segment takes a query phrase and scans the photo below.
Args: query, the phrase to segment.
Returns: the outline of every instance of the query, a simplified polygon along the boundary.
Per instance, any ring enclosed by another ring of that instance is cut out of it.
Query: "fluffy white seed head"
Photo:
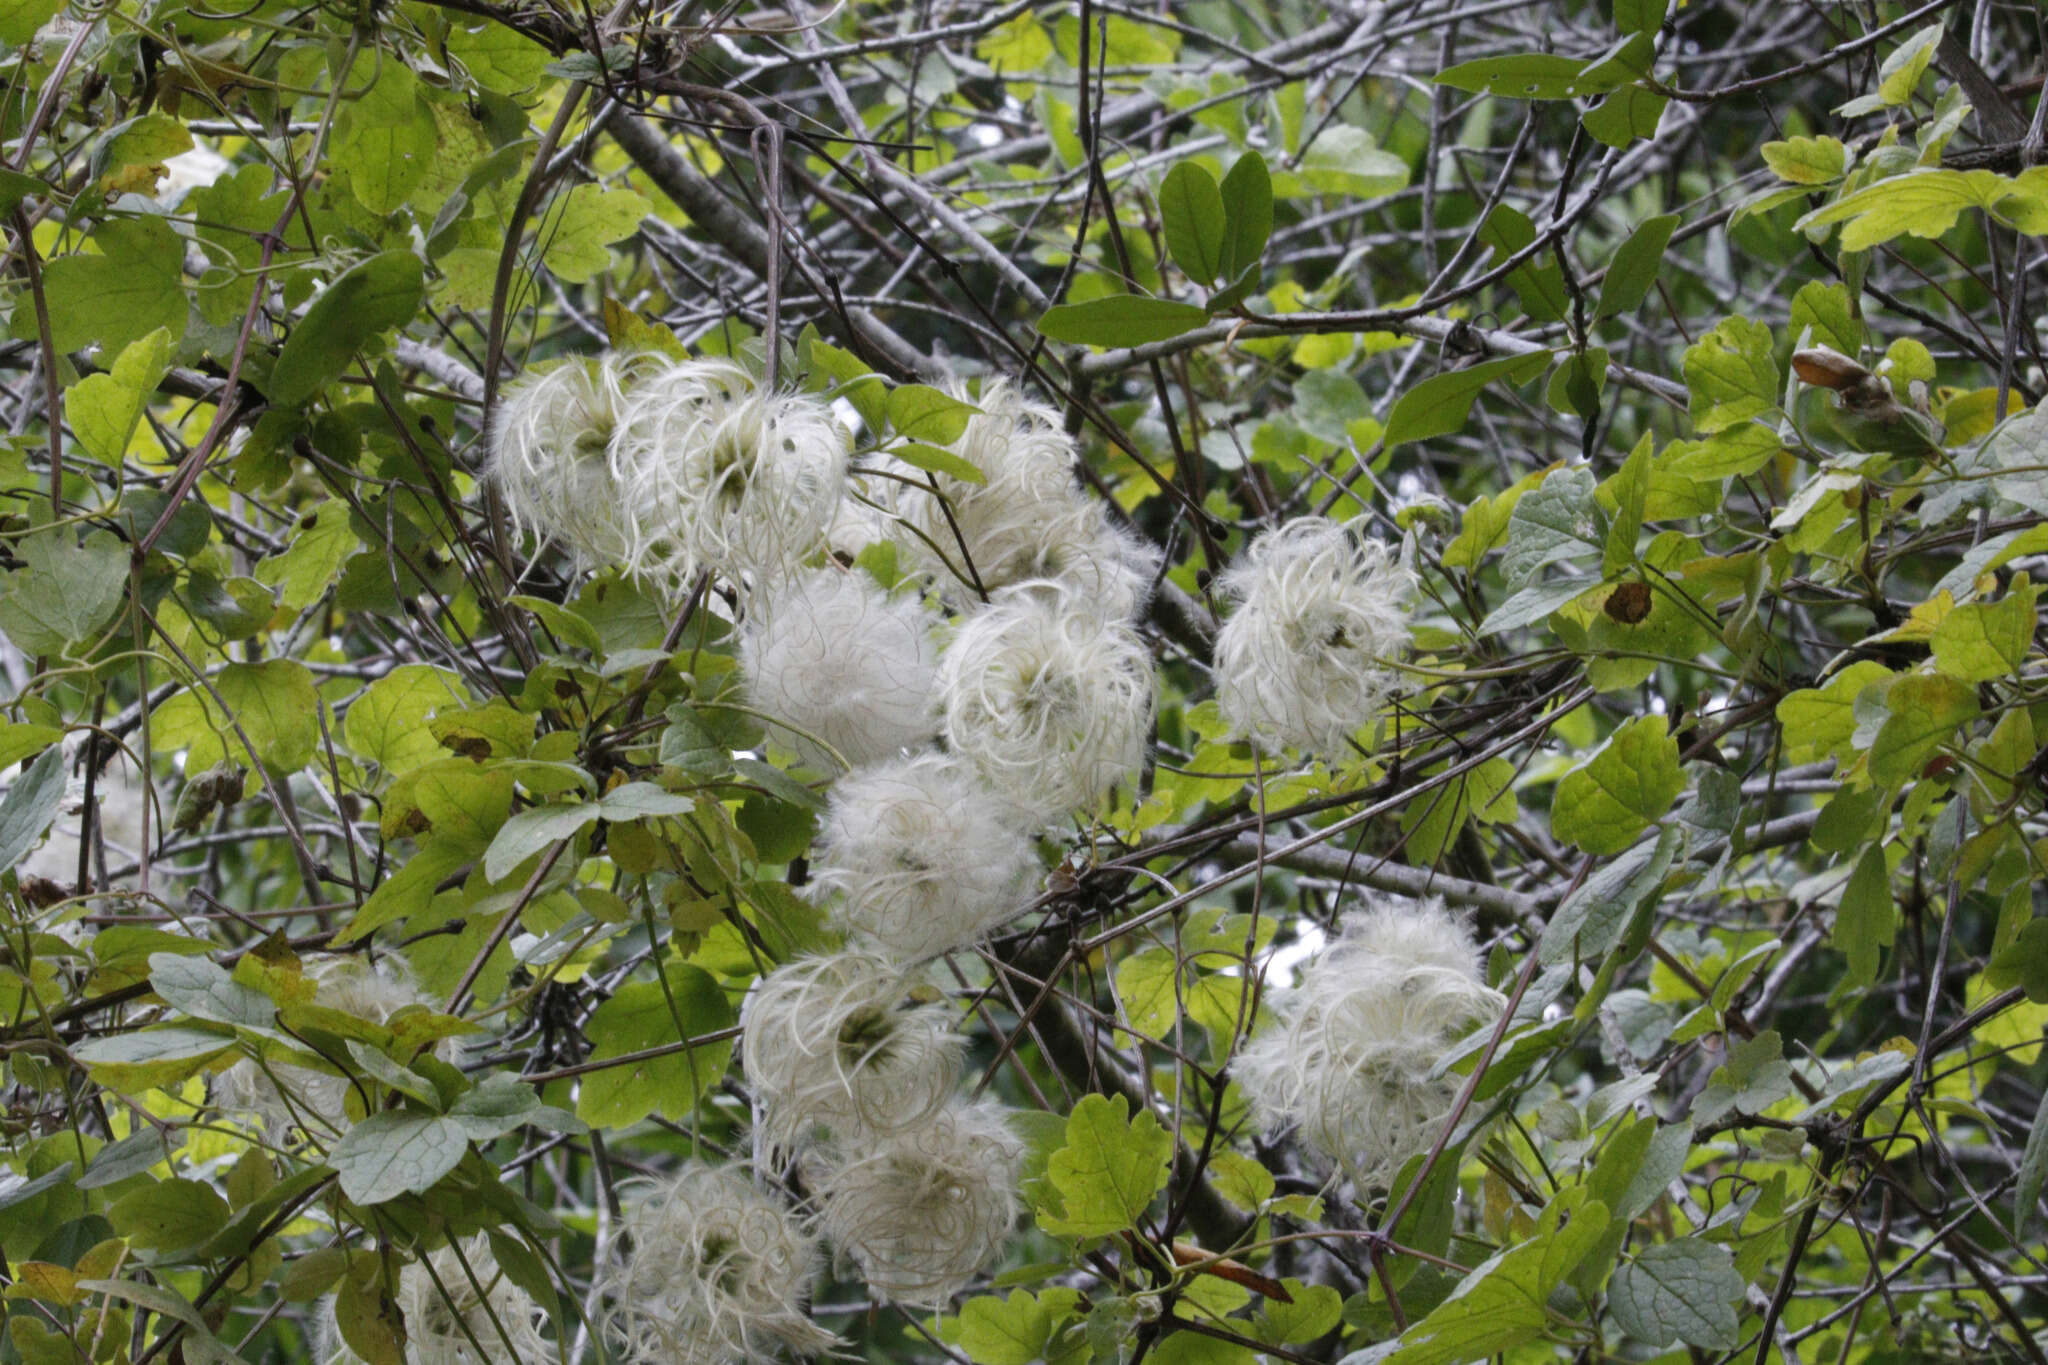
[[[515,529],[545,543],[559,543],[584,568],[622,559],[636,539],[634,508],[620,497],[606,456],[629,389],[659,365],[645,353],[610,353],[598,358],[578,357],[521,378],[506,387],[495,417],[486,476],[496,485]]]
[[[329,1139],[348,1126],[345,1103],[351,1082],[337,1075],[298,1065],[243,1059],[212,1078],[213,1103],[222,1110],[257,1117],[272,1140],[281,1142],[295,1128]],[[333,955],[306,959],[302,971],[317,989],[312,1003],[382,1025],[403,1007],[422,1002],[402,960],[387,955],[376,966],[357,956]]]
[[[1271,752],[1288,746],[1325,757],[1346,754],[1348,736],[1380,713],[1398,684],[1387,664],[1403,656],[1409,644],[1409,600],[1415,587],[1413,574],[1376,541],[1358,539],[1337,522],[1311,516],[1260,536],[1221,579],[1222,589],[1241,603],[1219,633],[1214,654],[1219,709],[1234,731]]]
[[[702,569],[712,569],[732,579],[780,577],[822,544],[844,491],[848,436],[825,403],[811,395],[764,392],[744,369],[728,360],[704,359],[674,363],[633,386],[609,450],[610,468],[625,506],[651,512],[634,522],[635,535],[624,560],[635,574],[679,596]]]
[[[1042,591],[1006,599],[966,619],[942,656],[939,679],[944,735],[954,751],[969,757],[990,784],[1022,808],[1050,816],[1082,807],[1091,810],[1112,785],[1134,773],[1143,763],[1152,717],[1154,682],[1150,657],[1140,639],[1123,624],[1103,618],[1072,589],[1048,583]]]
[[[892,540],[896,523],[888,510],[893,495],[883,481],[849,476],[848,492],[840,500],[827,536],[828,546],[833,553],[855,560],[871,546]]]
[[[1020,564],[1020,575],[990,590],[991,601],[1021,596],[1043,596],[1059,589],[1068,590],[1074,602],[1088,607],[1107,620],[1127,621],[1141,614],[1150,599],[1162,558],[1159,551],[1111,520],[1103,508],[1084,494],[1076,493],[1061,502],[1047,504],[1041,509],[1039,540],[1029,559]]]
[[[893,1137],[822,1153],[806,1170],[820,1199],[822,1224],[832,1243],[857,1264],[875,1295],[914,1306],[940,1307],[1002,1252],[1018,1213],[1017,1186],[1024,1150],[997,1103],[955,1101],[924,1124]]]
[[[1307,966],[1295,988],[1277,996],[1274,1020],[1237,1053],[1230,1068],[1259,1120],[1270,1132],[1298,1124],[1303,1143],[1363,1186],[1385,1186],[1407,1159],[1428,1149],[1454,1104],[1458,1078],[1430,1074],[1452,1045],[1482,1023],[1496,1021],[1506,999],[1485,985],[1471,933],[1437,900],[1385,906],[1347,916],[1342,935]]]
[[[982,412],[970,418],[954,450],[986,476],[980,484],[940,474],[930,476],[932,486],[900,485],[896,489],[897,540],[907,566],[930,575],[949,606],[970,611],[983,600],[973,586],[976,580],[989,595],[1029,580],[1060,576],[1064,569],[1135,599],[1138,586],[1125,580],[1136,573],[1140,583],[1149,583],[1149,567],[1127,562],[1129,549],[1110,534],[1101,510],[1083,496],[1073,476],[1079,453],[1053,410],[1029,402],[1005,383],[988,384],[977,401],[956,385],[954,396],[977,404]]]
[[[929,750],[853,772],[834,785],[813,851],[814,894],[833,906],[833,917],[861,941],[898,963],[919,961],[964,947],[1015,916],[1031,898],[1037,863],[1022,823],[1011,807],[987,788],[970,764],[957,757]]]
[[[808,1292],[819,1265],[819,1243],[794,1213],[772,1196],[757,1190],[741,1169],[689,1163],[668,1179],[632,1183],[620,1191],[625,1204],[623,1231],[631,1247],[611,1259],[598,1278],[606,1335],[621,1360],[673,1362],[677,1365],[747,1365],[775,1360],[781,1350],[808,1355],[834,1348],[838,1339],[811,1321],[807,1309]]]
[[[753,706],[788,725],[775,729],[777,739],[796,750],[811,768],[837,777],[841,769],[833,749],[853,766],[877,762],[929,743],[935,732],[932,695],[938,650],[931,634],[936,618],[917,597],[892,598],[864,572],[846,572],[830,566],[802,572],[758,595],[740,638],[739,659]]]
[[[943,1004],[912,1005],[904,996],[909,983],[887,959],[865,952],[842,952],[796,959],[755,983],[741,1011],[743,1067],[753,1087],[767,1139],[777,1150],[794,1151],[825,1132],[847,1141],[865,1135],[889,1135],[926,1123],[951,1095],[959,1078],[963,1042]]]
[[[416,1262],[402,1269],[396,1299],[403,1316],[408,1360],[416,1365],[534,1365],[554,1358],[554,1348],[541,1336],[546,1314],[532,1298],[504,1275],[491,1252],[487,1237],[480,1234],[463,1242],[459,1256],[453,1247],[438,1248],[426,1257],[433,1271]],[[325,1345],[320,1358],[335,1365],[362,1365],[361,1359],[342,1342],[329,1299],[321,1324]]]

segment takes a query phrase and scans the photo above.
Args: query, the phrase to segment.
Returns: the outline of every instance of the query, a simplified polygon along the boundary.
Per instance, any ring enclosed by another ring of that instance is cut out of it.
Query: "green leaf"
[[[1474,93],[1492,94],[1514,99],[1545,100],[1571,99],[1613,87],[1587,83],[1584,60],[1552,53],[1521,53],[1481,59],[1446,68],[1435,76],[1435,83]]]
[[[204,956],[161,951],[149,957],[151,988],[170,1005],[197,1019],[235,1026],[268,1029],[276,1020],[276,1004],[258,990],[234,980],[229,971]]]
[[[2013,941],[1993,955],[1984,972],[1986,983],[1998,991],[2021,986],[2030,1002],[2048,1005],[2048,919],[2035,919],[2024,924]]]
[[[897,432],[915,442],[944,446],[957,441],[964,435],[969,422],[980,410],[975,406],[924,384],[904,384],[893,389],[888,396],[887,411],[889,423]]]
[[[1639,912],[1657,901],[1683,838],[1675,824],[1667,824],[1654,842],[1637,845],[1601,867],[1559,906],[1546,926],[1538,949],[1540,961],[1547,966],[1576,961],[1598,962],[1613,950]]]
[[[1112,295],[1078,304],[1060,305],[1048,310],[1036,324],[1040,333],[1054,341],[1108,347],[1128,347],[1166,340],[1193,330],[1208,321],[1207,311],[1195,305],[1139,295]]]
[[[1845,983],[1860,989],[1875,982],[1882,949],[1893,945],[1897,919],[1887,864],[1880,845],[1873,844],[1865,848],[1842,893],[1834,927],[1834,944],[1849,960]]]
[[[533,614],[563,648],[582,648],[601,658],[606,652],[603,639],[593,625],[581,615],[557,603],[525,595],[513,595],[508,600]]]
[[[538,1126],[557,1133],[579,1133],[585,1130],[581,1121],[565,1111],[543,1104],[530,1085],[506,1071],[487,1074],[475,1088],[461,1095],[447,1111],[447,1118],[461,1126],[473,1141],[485,1142],[527,1126]]]
[[[257,581],[279,590],[279,603],[289,611],[301,611],[313,604],[335,583],[345,563],[361,546],[348,520],[348,508],[336,499],[323,502],[298,518],[298,530],[288,548],[257,563],[253,574]]]
[[[1662,26],[1671,0],[1614,0],[1613,9],[1615,26],[1623,33],[1653,33]]]
[[[1970,603],[1953,608],[1937,623],[1930,643],[1936,667],[1942,674],[1973,683],[2018,675],[2029,654],[2036,625],[2036,591],[2022,574],[2003,598],[1994,604]]]
[[[1856,728],[1854,702],[1865,689],[1894,676],[1884,665],[1868,659],[1850,664],[1820,687],[1793,691],[1780,700],[1775,710],[1784,740],[1786,762],[1797,764],[1827,756],[1846,757]]]
[[[1039,1227],[1055,1236],[1079,1238],[1103,1237],[1133,1226],[1168,1179],[1173,1138],[1148,1110],[1128,1120],[1129,1106],[1125,1098],[1091,1094],[1079,1100],[1067,1122],[1065,1145],[1051,1155],[1047,1168],[1048,1192],[1056,1197],[1039,1205]]]
[[[1234,1150],[1220,1149],[1212,1154],[1208,1175],[1215,1190],[1238,1208],[1249,1211],[1259,1208],[1272,1196],[1276,1187],[1275,1177],[1258,1161]]]
[[[495,19],[471,20],[464,14],[450,13],[451,25],[446,40],[448,53],[462,62],[480,83],[503,94],[519,94],[531,89],[540,81],[552,55],[541,44]]]
[[[417,77],[403,61],[387,60],[381,63],[375,83],[350,106],[345,129],[333,142],[333,162],[343,172],[356,199],[374,214],[388,214],[405,205],[427,176],[437,143],[434,119],[420,96]]]
[[[1479,632],[1482,637],[1529,625],[1544,619],[1588,592],[1601,586],[1600,580],[1588,578],[1567,578],[1532,584],[1513,593],[1484,619]]]
[[[1605,145],[1618,149],[1626,147],[1634,141],[1655,135],[1669,101],[1667,96],[1643,84],[1627,84],[1608,93],[1598,104],[1584,113],[1580,121],[1589,134]]]
[[[1668,734],[1665,717],[1641,716],[1618,728],[1601,748],[1561,778],[1553,798],[1552,826],[1555,836],[1599,857],[1624,851],[1652,823],[1663,818],[1685,786],[1676,740]]]
[[[660,763],[696,777],[716,776],[731,767],[730,751],[709,732],[694,710],[686,703],[677,702],[664,713],[669,723],[662,735],[658,753]]]
[[[920,442],[910,442],[889,448],[891,455],[912,467],[978,485],[985,484],[988,478],[984,472],[953,450]]]
[[[87,642],[99,633],[126,594],[129,554],[119,539],[107,531],[91,531],[81,544],[67,525],[30,533],[14,545],[23,566],[6,575],[0,590],[0,630],[27,654],[63,655],[69,645]]]
[[[1527,382],[1548,367],[1551,353],[1547,351],[1483,361],[1463,369],[1431,377],[1403,394],[1389,414],[1383,439],[1388,448],[1411,441],[1452,434],[1462,429],[1479,394],[1491,381],[1504,378],[1513,385]]]
[[[328,1153],[328,1164],[336,1171],[342,1192],[358,1205],[370,1206],[410,1193],[423,1193],[454,1169],[468,1149],[469,1140],[461,1124],[443,1116],[409,1109],[375,1113],[348,1129]]]
[[[457,677],[447,670],[423,664],[405,664],[378,679],[349,705],[342,723],[342,737],[357,756],[392,773],[404,772],[440,757],[445,753],[427,725],[429,716],[441,708],[461,706],[470,698]]]
[[[1598,489],[1614,504],[1614,513],[1603,544],[1602,571],[1604,576],[1613,577],[1637,562],[1637,547],[1648,499],[1652,465],[1651,455],[1652,437],[1646,431],[1617,472]]]
[[[1609,1290],[1609,1301],[1617,1323],[1631,1336],[1661,1350],[1683,1343],[1713,1351],[1731,1351],[1742,1342],[1735,1306],[1747,1288],[1727,1249],[1692,1237],[1648,1246],[1616,1272]]]
[[[1794,1093],[1790,1069],[1784,1058],[1782,1038],[1776,1030],[1766,1030],[1750,1040],[1730,1043],[1725,1063],[1712,1074],[1709,1085],[1696,1101],[1690,1117],[1696,1125],[1714,1122],[1732,1111],[1755,1116]]]
[[[648,200],[627,189],[605,189],[595,184],[580,184],[559,199],[539,231],[544,263],[557,278],[572,283],[585,283],[598,277],[611,266],[609,246],[633,235],[653,209]]]
[[[243,1360],[215,1337],[197,1308],[177,1293],[159,1286],[126,1279],[81,1279],[77,1281],[77,1289],[127,1301],[161,1316],[183,1323],[187,1329],[179,1343],[181,1352],[190,1365],[245,1365]]]
[[[1594,316],[1596,321],[1632,311],[1640,304],[1657,277],[1665,250],[1680,220],[1675,213],[1650,218],[1641,223],[1616,250],[1602,285]]]
[[[1672,441],[1663,452],[1664,469],[1672,474],[1695,481],[1716,480],[1755,473],[1776,457],[1784,447],[1773,428],[1761,422],[1744,421],[1699,440]]]
[[[1515,766],[1506,758],[1495,758],[1478,765],[1447,784],[1414,797],[1402,811],[1401,824],[1406,837],[1405,850],[1408,860],[1417,866],[1437,866],[1474,812],[1487,812],[1503,794],[1511,811],[1515,803],[1510,791],[1515,775]]]
[[[1690,391],[1690,414],[1696,430],[1707,435],[1776,410],[1781,386],[1770,331],[1764,324],[1742,317],[1728,317],[1686,350],[1683,364],[1685,379]]]
[[[1864,251],[1903,235],[1937,239],[1953,229],[1962,212],[1980,208],[2027,232],[2040,217],[2048,190],[2048,167],[2035,167],[2016,178],[1981,169],[1965,171],[1924,167],[1872,183],[1801,217],[1794,226],[1801,231],[1843,223],[1841,246],[1845,251]]]
[[[27,768],[0,799],[0,869],[16,868],[46,832],[56,815],[66,790],[65,759],[61,746],[52,744]]]
[[[386,796],[385,826],[396,826],[410,810],[423,817],[436,837],[479,853],[486,849],[507,819],[514,794],[514,776],[502,765],[483,766],[463,758],[446,758],[403,774]]]
[[[1944,30],[1943,22],[1938,20],[1906,38],[1886,59],[1879,71],[1878,97],[1886,107],[1897,107],[1908,103],[1933,57]]]
[[[1292,1304],[1271,1300],[1263,1304],[1254,1322],[1254,1332],[1263,1341],[1276,1345],[1299,1345],[1316,1341],[1337,1326],[1342,1317],[1343,1296],[1332,1286],[1306,1283],[1288,1276],[1281,1282],[1292,1298]]]
[[[190,1179],[171,1179],[144,1185],[116,1201],[106,1213],[116,1232],[139,1249],[169,1253],[191,1249],[212,1236],[231,1216],[229,1205],[213,1187]]]
[[[507,877],[526,860],[561,842],[571,839],[600,818],[600,808],[596,803],[545,804],[514,814],[498,830],[484,855],[484,870],[487,878],[497,882]]]
[[[1604,554],[1607,526],[1595,499],[1595,479],[1589,467],[1554,469],[1543,483],[1520,499],[1510,516],[1507,544],[1501,563],[1502,578],[1512,591],[1529,583],[1545,566],[1595,550]]]
[[[1226,234],[1220,277],[1229,281],[1256,270],[1270,238],[1273,219],[1273,185],[1265,161],[1256,150],[1249,150],[1242,154],[1227,172],[1220,187],[1225,212]]]
[[[0,41],[15,47],[25,46],[33,40],[38,30],[63,8],[64,0],[0,0]]]
[[[1279,198],[1303,198],[1334,193],[1368,199],[1400,190],[1409,183],[1409,164],[1401,157],[1381,148],[1367,129],[1341,124],[1326,128],[1295,162],[1295,169],[1271,176],[1272,192]]]
[[[2036,1215],[2038,1202],[2045,1183],[2048,1183],[2048,1091],[2044,1093],[2028,1131],[2014,1191],[2012,1229],[2016,1237],[2022,1236]]]
[[[1887,714],[1868,755],[1871,776],[1882,783],[1898,783],[1915,779],[1938,748],[1953,737],[1957,729],[1980,713],[1975,687],[1946,675],[1915,672],[1898,677],[1883,694]]]
[[[422,264],[410,251],[392,251],[373,256],[345,272],[320,295],[292,329],[278,357],[266,389],[273,406],[294,407],[306,403],[346,369],[357,352],[381,334],[412,321],[425,294]]]
[[[966,1353],[976,1365],[1032,1365],[1036,1362],[1061,1360],[1066,1353],[1055,1342],[1063,1327],[1074,1318],[1079,1299],[1078,1291],[1066,1288],[1052,1288],[1036,1294],[1018,1289],[1006,1298],[991,1295],[977,1296],[962,1304],[957,1317],[948,1326],[947,1339]]]
[[[1808,137],[1800,136],[1781,141],[1766,142],[1760,150],[1764,161],[1781,180],[1800,185],[1827,185],[1841,178],[1848,169],[1848,155],[1844,143],[1832,137]]]
[[[1554,259],[1546,264],[1538,257],[1524,260],[1504,277],[1525,311],[1537,322],[1561,321],[1569,304],[1561,267]],[[1479,239],[1493,250],[1490,265],[1496,268],[1532,245],[1537,238],[1532,220],[1509,204],[1497,205],[1480,226]]]
[[[1162,231],[1173,260],[1194,282],[1208,287],[1222,277],[1230,244],[1229,226],[1223,195],[1215,178],[1206,168],[1189,159],[1176,164],[1166,175],[1158,192]]]
[[[168,369],[172,347],[170,332],[161,328],[125,347],[108,373],[85,376],[64,394],[65,414],[80,445],[96,459],[113,468],[121,468],[131,438],[159,381]]]
[[[214,688],[255,750],[255,758],[267,767],[287,774],[296,771],[310,763],[318,745],[320,698],[311,673],[304,665],[292,659],[272,659],[260,664],[230,664],[214,678]]]
[[[1795,294],[1790,311],[1789,335],[1800,345],[1825,345],[1850,358],[1859,355],[1864,343],[1865,328],[1852,311],[1846,287],[1836,282],[1810,281]]]
[[[45,267],[44,282],[54,343],[61,353],[97,346],[103,354],[113,355],[160,328],[166,330],[174,342],[184,337],[190,307],[183,283],[183,243],[163,218],[148,216],[104,220],[91,235],[99,255],[80,254],[56,258]],[[16,336],[34,336],[35,310],[24,308],[15,310]]]
[[[1609,353],[1606,347],[1590,347],[1568,353],[1557,370],[1552,374],[1546,389],[1546,401],[1556,411],[1576,416],[1589,422],[1599,413],[1599,399],[1606,383]]]
[[[1053,40],[1036,16],[1027,11],[1020,13],[982,36],[976,44],[975,54],[997,74],[1004,76],[1035,73],[1042,69],[1055,52]]]
[[[630,982],[598,1007],[587,1029],[593,1048],[588,1061],[598,1062],[730,1028],[735,1021],[733,1009],[714,977],[697,967],[670,963],[663,968],[678,1011],[673,1015],[660,982]],[[683,1121],[694,1111],[701,1096],[712,1091],[725,1073],[734,1045],[726,1039],[596,1071],[581,1077],[575,1116],[595,1128],[623,1128],[657,1112],[671,1121]]]
[[[1582,1185],[1564,1189],[1543,1212],[1533,1232],[1473,1268],[1434,1310],[1403,1332],[1392,1351],[1381,1357],[1386,1365],[1464,1365],[1507,1350],[1539,1336],[1551,1322],[1547,1304],[1551,1295],[1601,1239],[1610,1219],[1606,1205],[1587,1199]]]
[[[234,1035],[187,1025],[159,1025],[128,1033],[93,1038],[72,1048],[72,1056],[87,1067],[96,1082],[126,1094],[175,1085],[192,1076],[235,1047]]]
[[[90,1167],[76,1182],[80,1189],[100,1188],[130,1179],[175,1156],[183,1141],[183,1134],[177,1130],[157,1131],[147,1127],[101,1149],[94,1157]]]
[[[383,881],[337,935],[336,944],[345,944],[364,937],[393,922],[425,913],[431,905],[437,885],[469,860],[469,851],[454,839],[429,839],[397,872]]]

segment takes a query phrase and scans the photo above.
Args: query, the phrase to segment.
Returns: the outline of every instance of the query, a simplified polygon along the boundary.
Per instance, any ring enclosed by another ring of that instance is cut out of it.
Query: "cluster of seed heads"
[[[1056,415],[996,381],[984,386],[955,450],[982,478],[848,466],[846,430],[818,398],[769,392],[729,361],[613,355],[565,363],[509,390],[494,432],[490,472],[511,522],[590,567],[610,564],[674,597],[711,572],[739,592],[738,658],[751,703],[769,720],[772,741],[833,785],[813,850],[810,888],[849,947],[792,961],[755,983],[742,1012],[742,1059],[756,1103],[756,1166],[794,1172],[814,1202],[802,1215],[734,1168],[696,1165],[640,1190],[602,1288],[610,1337],[627,1357],[730,1363],[831,1347],[803,1308],[821,1235],[857,1264],[876,1295],[912,1305],[942,1305],[1001,1251],[1015,1220],[1022,1149],[998,1104],[959,1097],[962,1040],[918,964],[974,944],[1024,911],[1040,868],[1028,832],[1097,803],[1145,763],[1156,687],[1151,655],[1133,624],[1154,591],[1161,556],[1116,523],[1077,483],[1078,450]],[[1299,1124],[1309,1145],[1360,1179],[1379,1178],[1441,1108],[1443,1086],[1430,1071],[1443,1043],[1497,1000],[1476,979],[1464,930],[1438,912],[1421,912],[1420,927],[1378,915],[1327,951],[1235,1067],[1248,1096],[1270,1125]],[[1325,519],[1306,518],[1256,540],[1219,586],[1238,605],[1215,644],[1218,705],[1234,732],[1266,749],[1335,756],[1391,697],[1414,578],[1382,548]],[[884,540],[909,572],[894,591],[846,561]]]

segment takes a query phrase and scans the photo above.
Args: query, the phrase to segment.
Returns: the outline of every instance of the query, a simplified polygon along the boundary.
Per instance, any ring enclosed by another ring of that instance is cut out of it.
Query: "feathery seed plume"
[[[1458,1078],[1431,1074],[1450,1047],[1476,1027],[1497,1020],[1506,998],[1484,984],[1471,932],[1438,901],[1387,905],[1346,916],[1342,934],[1305,967],[1298,984],[1275,1000],[1275,1019],[1239,1050],[1229,1067],[1263,1125],[1271,1132],[1296,1123],[1305,1144],[1364,1186],[1385,1186],[1408,1158],[1427,1150],[1454,1104]]]
[[[621,1193],[627,1200],[623,1230],[631,1249],[613,1258],[598,1277],[607,1338],[623,1360],[673,1362],[677,1365],[765,1365],[785,1349],[805,1356],[834,1348],[839,1340],[810,1320],[807,1295],[819,1263],[819,1244],[794,1213],[770,1195],[758,1191],[742,1170],[691,1162],[666,1179],[630,1183]]]
[[[928,743],[933,738],[932,693],[937,651],[931,632],[935,618],[915,596],[893,598],[865,574],[826,567],[799,573],[759,594],[740,637],[739,658],[753,705],[794,728],[774,732],[814,769],[837,777],[841,768],[821,742],[855,766],[881,761]]]
[[[1398,681],[1386,664],[1403,656],[1409,644],[1408,603],[1414,589],[1414,575],[1376,541],[1356,539],[1343,525],[1311,516],[1297,520],[1258,538],[1220,579],[1223,590],[1241,603],[1218,634],[1214,656],[1219,709],[1235,731],[1271,752],[1287,746],[1321,756],[1345,755],[1349,736],[1383,710]]]
[[[958,757],[929,750],[853,772],[834,785],[813,851],[814,895],[827,899],[835,919],[893,961],[916,962],[964,947],[1017,914],[1029,899],[1037,861],[1012,809],[987,788],[970,765]]]

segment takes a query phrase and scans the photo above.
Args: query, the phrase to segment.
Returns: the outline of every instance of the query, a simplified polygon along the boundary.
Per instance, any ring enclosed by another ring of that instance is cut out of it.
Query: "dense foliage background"
[[[772,737],[734,682],[742,585],[712,572],[674,594],[523,535],[482,471],[493,411],[564,356],[719,356],[837,404],[860,472],[957,480],[967,398],[1003,377],[1076,434],[1091,495],[1164,556],[1140,635],[1159,687],[1144,772],[1035,835],[1028,898],[990,937],[924,968],[913,994],[966,1037],[966,1089],[1013,1109],[1023,1214],[1001,1252],[938,1311],[871,1290],[848,1255],[826,1262],[810,1317],[871,1360],[1358,1361],[2044,1358],[2048,824],[2048,708],[2033,577],[2048,559],[2048,442],[2037,233],[2048,230],[2042,13],[2032,4],[1446,0],[704,5],[0,0],[0,308],[0,621],[10,696],[0,730],[0,955],[2,1355],[31,1364],[286,1359],[608,1359],[603,1276],[643,1178],[726,1162],[800,1214],[816,1207],[805,1168],[759,1149],[736,1024],[755,978],[837,941],[806,865],[830,776]],[[1349,909],[1428,894],[1466,913],[1509,1008],[1442,1058],[1452,1109],[1390,1182],[1335,1177],[1291,1129],[1254,1123],[1230,1065]],[[1223,579],[1258,533],[1315,514],[1348,521],[1412,565],[1419,583],[1394,703],[1335,756],[1252,750],[1220,718],[1211,677]],[[540,1306],[526,1350],[494,1332],[421,1354],[437,1301],[475,1304],[457,1247]],[[331,1125],[249,1102],[257,1066],[328,1079]],[[910,567],[886,537],[839,560],[894,586]]]

